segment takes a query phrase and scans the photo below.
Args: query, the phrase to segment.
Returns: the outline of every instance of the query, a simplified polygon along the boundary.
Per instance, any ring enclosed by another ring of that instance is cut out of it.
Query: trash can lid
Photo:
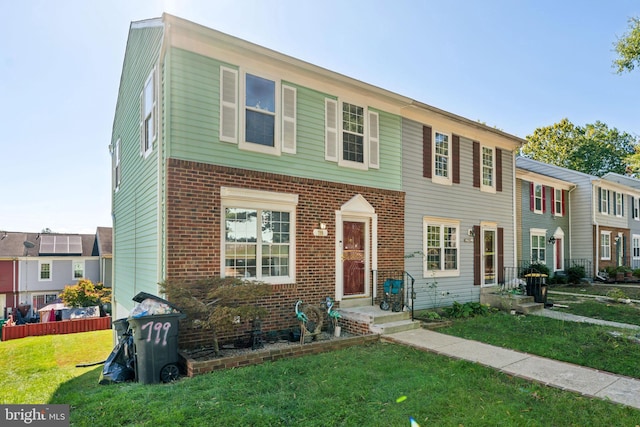
[[[173,304],[166,300],[154,295],[144,292],[140,292],[131,299],[135,302],[136,302],[140,303],[147,299],[153,299],[159,302],[166,304],[170,307],[178,312],[182,313],[182,310]]]

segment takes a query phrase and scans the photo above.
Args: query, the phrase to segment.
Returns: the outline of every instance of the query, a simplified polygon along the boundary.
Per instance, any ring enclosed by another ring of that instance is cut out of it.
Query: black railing
[[[506,291],[517,289],[523,289],[526,284],[525,274],[533,272],[540,272],[539,267],[541,263],[529,260],[519,260],[516,267],[504,267],[503,280],[499,283],[501,290]],[[593,272],[591,260],[585,259],[565,259],[565,269],[561,272],[549,272],[550,277],[560,274],[563,276],[567,276],[567,271],[572,267],[583,267],[586,278],[593,278]]]
[[[580,267],[584,268],[585,274],[587,278],[593,278],[593,273],[592,262],[590,259],[566,258],[564,260],[564,270],[562,270],[562,274],[566,274],[567,270],[572,267]],[[532,260],[518,260],[517,264],[518,274],[520,278],[526,272],[531,269],[532,266],[543,264],[538,261]],[[556,274],[559,272],[550,271],[550,277]]]
[[[411,274],[403,270],[371,270],[371,284],[370,288],[371,304],[375,305],[380,302],[376,302],[376,295],[380,300],[380,297],[384,298],[384,282],[388,279],[403,280],[402,309],[406,306],[408,301],[411,300],[411,317],[413,321],[413,314],[414,316],[413,302],[416,297],[414,289],[415,280]],[[375,291],[380,290],[379,294]]]

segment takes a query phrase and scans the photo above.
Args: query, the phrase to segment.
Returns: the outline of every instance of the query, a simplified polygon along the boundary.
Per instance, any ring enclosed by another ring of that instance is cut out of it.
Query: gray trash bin
[[[128,322],[129,326],[133,332],[134,352],[136,360],[136,381],[145,384],[174,381],[180,376],[178,348],[179,321],[184,315],[177,308],[167,301],[155,296],[143,292],[135,296],[133,301],[140,302],[150,298],[165,304],[174,309],[178,313],[162,314],[153,314],[129,317]]]

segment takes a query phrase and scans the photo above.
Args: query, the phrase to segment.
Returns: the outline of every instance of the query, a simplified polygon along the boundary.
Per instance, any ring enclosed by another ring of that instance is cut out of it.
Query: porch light
[[[548,243],[552,245],[555,244],[556,240],[557,239],[553,236],[552,236],[548,239]]]

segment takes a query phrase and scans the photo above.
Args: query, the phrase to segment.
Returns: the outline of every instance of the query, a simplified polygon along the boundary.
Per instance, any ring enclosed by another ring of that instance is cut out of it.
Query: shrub
[[[529,265],[529,267],[525,270],[525,274],[543,274],[549,276],[550,272],[550,271],[549,267],[545,264],[536,262]]]
[[[478,302],[469,302],[461,304],[456,301],[454,301],[453,305],[444,309],[446,317],[455,318],[465,318],[489,314],[489,306]]]
[[[190,283],[175,281],[167,281],[160,283],[161,291],[167,295],[167,299],[180,308],[186,316],[186,321],[193,327],[202,327],[212,330],[215,353],[219,352],[217,334],[232,330],[240,324],[263,318],[268,314],[266,308],[258,306],[258,302],[270,293],[271,286],[262,282],[254,281],[246,281],[236,278],[227,278],[213,277]]]
[[[64,290],[60,293],[60,297],[66,306],[71,307],[87,307],[98,306],[100,310],[103,316],[104,304],[110,303],[112,291],[111,288],[106,288],[103,284],[99,282],[95,284],[90,280],[86,279],[80,279],[76,285],[65,286]]]
[[[567,274],[568,282],[574,284],[578,284],[586,275],[585,270],[583,266],[572,266],[567,270]]]

